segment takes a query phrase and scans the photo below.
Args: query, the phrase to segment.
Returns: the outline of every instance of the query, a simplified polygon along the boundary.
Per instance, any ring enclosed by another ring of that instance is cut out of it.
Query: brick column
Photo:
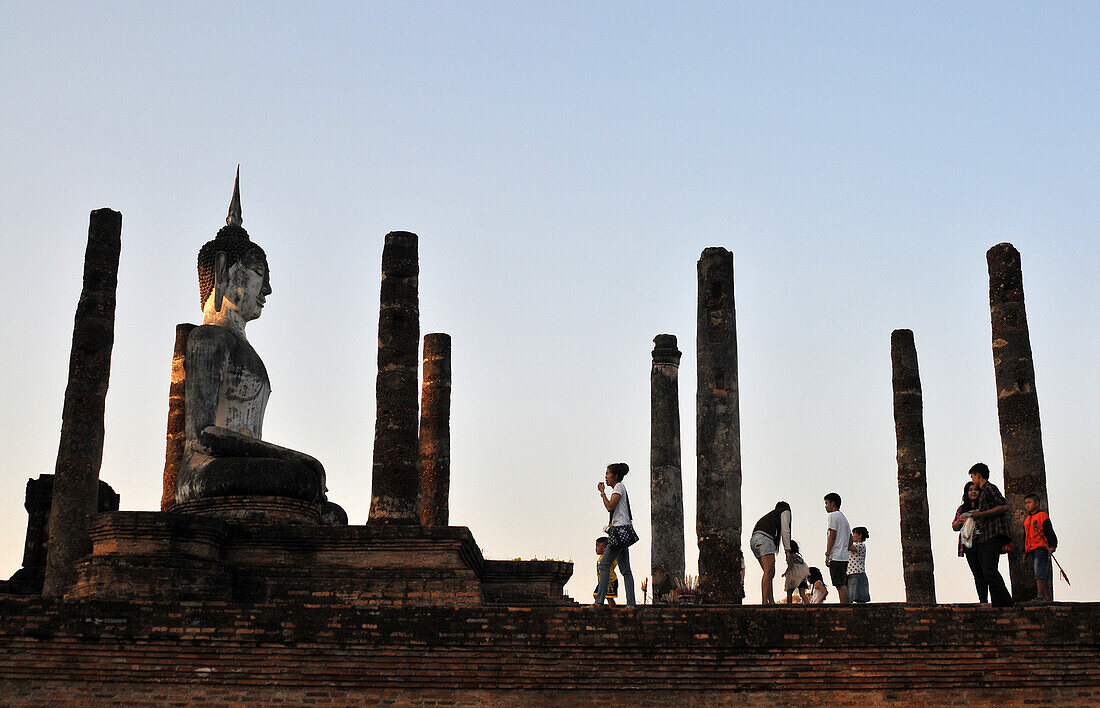
[[[655,337],[651,370],[651,448],[650,455],[651,527],[651,568],[654,599],[671,591],[675,578],[683,578],[685,570],[684,521],[681,463],[680,424],[678,395],[678,369],[681,353],[678,349],[676,337],[670,334],[660,334]]]
[[[925,437],[923,422],[923,399],[913,332],[907,329],[893,330],[891,337],[892,379],[895,428],[896,433],[902,562],[907,603],[913,604],[936,604],[933,557],[931,545],[927,494]]]
[[[1023,557],[1024,539],[1023,522],[1025,517],[1024,498],[1028,493],[1037,493],[1048,507],[1045,466],[1033,361],[1025,309],[1020,254],[1011,244],[1001,243],[987,251],[993,355],[1004,472],[1004,492],[1010,507],[1012,539],[1019,552],[1008,555],[1012,595],[1017,603],[1035,598],[1036,587],[1032,565]]]
[[[407,232],[392,232],[386,235],[382,259],[382,274],[378,339],[376,394],[377,411],[373,463],[372,494],[369,523],[419,524],[418,425],[418,402],[417,397],[419,340],[418,269],[417,235]]]
[[[186,427],[185,376],[184,366],[187,340],[196,325],[186,324],[177,324],[171,372],[166,438],[166,452],[162,491],[161,510],[167,511],[176,505],[176,489],[178,476],[184,452]]]
[[[449,526],[450,420],[451,368],[451,337],[443,333],[431,333],[424,336],[422,397],[419,438],[419,459],[420,523],[425,526]]]
[[[697,531],[699,550],[699,592],[706,603],[739,603],[744,595],[740,575],[741,553],[741,466],[733,255],[727,249],[711,247],[704,250],[698,262],[697,360]]]
[[[87,517],[96,511],[98,482],[104,437],[104,412],[113,344],[117,277],[121,240],[122,214],[109,209],[91,211],[81,295],[77,306],[58,454],[53,485],[53,498],[49,521],[49,537],[43,595],[61,598],[75,581],[75,562],[91,550],[87,529]]]

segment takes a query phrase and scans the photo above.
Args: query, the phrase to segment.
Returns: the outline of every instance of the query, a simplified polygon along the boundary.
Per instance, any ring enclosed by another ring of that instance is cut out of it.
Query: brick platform
[[[13,705],[200,702],[204,705],[390,703],[401,705],[689,705],[876,705],[917,702],[924,705],[1100,705],[1100,605],[1093,603],[997,610],[971,605],[918,608],[886,603],[859,607],[775,607],[595,609],[579,607],[366,608],[338,604],[257,604],[76,601],[0,598],[0,702]]]
[[[93,552],[78,563],[78,581],[67,597],[72,599],[261,602],[335,602],[350,606],[476,606],[488,602],[515,604],[568,604],[563,588],[572,573],[572,563],[548,561],[485,561],[469,529],[462,527],[424,527],[417,525],[324,526],[315,524],[270,524],[261,513],[224,518],[166,512],[112,512],[95,515],[90,525]],[[245,512],[259,508],[255,503],[242,506]]]

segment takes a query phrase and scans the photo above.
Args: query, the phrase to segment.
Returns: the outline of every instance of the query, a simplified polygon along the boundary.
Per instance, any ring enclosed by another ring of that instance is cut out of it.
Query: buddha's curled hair
[[[256,251],[266,261],[266,255],[260,246],[251,241],[246,230],[239,226],[231,224],[222,228],[214,239],[206,243],[199,251],[197,262],[200,297],[200,308],[204,306],[215,285],[215,275],[216,253],[223,252],[226,256],[226,269],[230,268],[244,257],[249,251]],[[265,272],[264,285],[269,283],[269,274]]]

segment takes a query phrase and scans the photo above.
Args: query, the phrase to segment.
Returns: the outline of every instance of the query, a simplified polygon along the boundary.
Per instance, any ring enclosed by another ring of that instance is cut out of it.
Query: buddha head
[[[216,237],[201,248],[198,255],[198,273],[200,296],[200,307],[206,310],[213,293],[212,306],[216,312],[226,306],[237,311],[246,322],[259,317],[266,297],[271,292],[268,263],[263,249],[250,240],[248,233],[242,226],[238,169],[234,191],[225,226],[218,232]]]

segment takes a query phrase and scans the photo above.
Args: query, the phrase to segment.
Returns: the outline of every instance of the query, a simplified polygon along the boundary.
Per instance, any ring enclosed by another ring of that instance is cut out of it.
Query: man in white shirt
[[[852,532],[848,521],[840,510],[841,502],[841,497],[834,492],[824,496],[825,509],[828,513],[828,527],[826,557],[832,585],[837,588],[840,604],[846,604],[850,602],[847,586],[847,568],[849,557],[848,547]]]

